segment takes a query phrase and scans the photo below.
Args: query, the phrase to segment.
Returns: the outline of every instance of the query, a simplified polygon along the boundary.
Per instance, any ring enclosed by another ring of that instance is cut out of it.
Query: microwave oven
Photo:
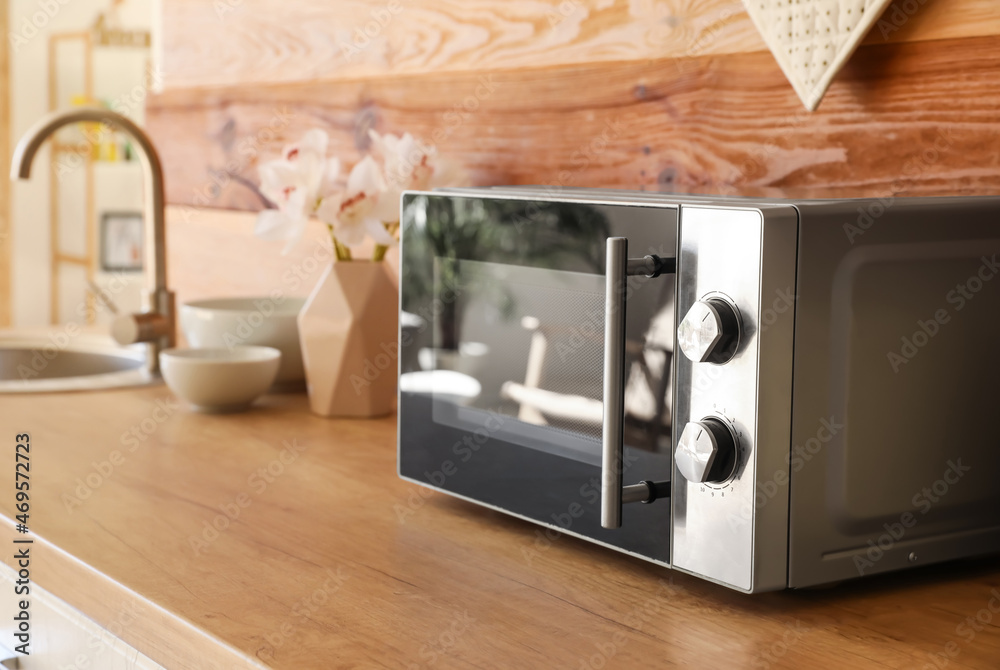
[[[1000,290],[1000,197],[781,200],[541,187],[509,187],[404,193],[401,208],[398,474],[404,479],[745,592],[807,587],[1000,550],[1000,435],[998,431]]]

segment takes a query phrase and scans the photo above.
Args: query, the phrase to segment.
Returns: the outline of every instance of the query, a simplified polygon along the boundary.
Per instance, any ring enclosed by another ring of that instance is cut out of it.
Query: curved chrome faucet
[[[139,155],[144,174],[145,272],[151,283],[143,304],[144,313],[123,316],[113,321],[110,334],[121,344],[148,343],[147,369],[155,374],[159,371],[158,354],[164,349],[174,346],[176,325],[174,294],[167,287],[165,224],[165,198],[162,166],[157,152],[149,137],[130,119],[112,111],[99,108],[81,108],[68,111],[51,113],[43,117],[28,130],[18,143],[14,151],[11,169],[11,179],[29,179],[33,158],[45,140],[62,126],[80,122],[100,123],[125,130],[140,148]]]

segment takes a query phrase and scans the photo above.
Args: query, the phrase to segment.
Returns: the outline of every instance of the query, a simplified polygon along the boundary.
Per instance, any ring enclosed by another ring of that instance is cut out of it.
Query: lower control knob
[[[675,464],[684,478],[693,483],[721,483],[730,478],[734,473],[737,457],[736,437],[723,421],[709,417],[700,421],[687,423],[680,436],[675,454]]]

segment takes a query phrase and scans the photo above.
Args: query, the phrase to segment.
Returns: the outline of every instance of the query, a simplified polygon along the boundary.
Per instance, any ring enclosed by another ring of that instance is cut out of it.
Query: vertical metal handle
[[[602,470],[601,477],[601,526],[608,529],[621,528],[622,504],[622,475],[624,396],[624,378],[626,295],[626,273],[628,261],[628,240],[623,237],[612,237],[607,240],[606,257],[605,326],[603,396]]]
[[[677,259],[648,255],[642,258],[628,259],[628,240],[623,237],[607,238],[606,255],[605,320],[601,497],[601,526],[607,529],[621,528],[622,504],[638,502],[649,503],[669,496],[669,482],[657,482],[645,481],[623,488],[625,352],[627,277],[637,275],[653,278],[665,273],[675,273]]]

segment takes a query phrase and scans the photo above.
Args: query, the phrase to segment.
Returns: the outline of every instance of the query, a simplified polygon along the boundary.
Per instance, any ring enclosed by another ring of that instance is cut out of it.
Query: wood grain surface
[[[170,202],[240,209],[259,209],[260,200],[246,186],[213,176],[227,165],[245,180],[255,181],[257,162],[276,156],[281,145],[317,125],[331,132],[331,152],[351,162],[366,145],[366,129],[414,133],[469,169],[477,183],[675,189],[707,193],[839,196],[997,193],[1000,183],[997,160],[1000,96],[1000,35],[862,47],[829,91],[818,112],[806,113],[769,53],[700,57],[692,60],[615,63],[490,73],[466,72],[386,78],[360,82],[318,82],[269,86],[265,95],[256,87],[172,90],[154,98],[147,119],[168,171],[167,188]]]
[[[12,446],[14,433],[30,431],[32,487],[33,579],[159,663],[171,668],[417,668],[625,668],[629,667],[776,668],[918,668],[947,659],[949,668],[993,668],[1000,654],[996,609],[1000,602],[1000,564],[995,557],[882,576],[827,589],[748,596],[572,538],[543,533],[539,527],[402,482],[395,475],[395,419],[338,422],[310,415],[303,395],[268,396],[250,413],[210,416],[175,407],[167,388],[2,398],[0,427]],[[0,490],[12,490],[13,456],[0,475]],[[143,613],[123,626],[120,612],[134,606]],[[14,496],[2,495],[0,510],[10,518]],[[10,542],[11,526],[3,523],[4,541]]]
[[[174,0],[164,5],[163,49],[166,87],[174,88],[228,86],[238,82],[258,84],[352,79],[431,72],[488,71],[621,61],[639,61],[761,51],[767,48],[737,0],[433,0],[350,0],[327,4],[304,0]],[[938,40],[1000,33],[1000,14],[991,0],[920,1],[898,0],[868,36],[868,42]]]

